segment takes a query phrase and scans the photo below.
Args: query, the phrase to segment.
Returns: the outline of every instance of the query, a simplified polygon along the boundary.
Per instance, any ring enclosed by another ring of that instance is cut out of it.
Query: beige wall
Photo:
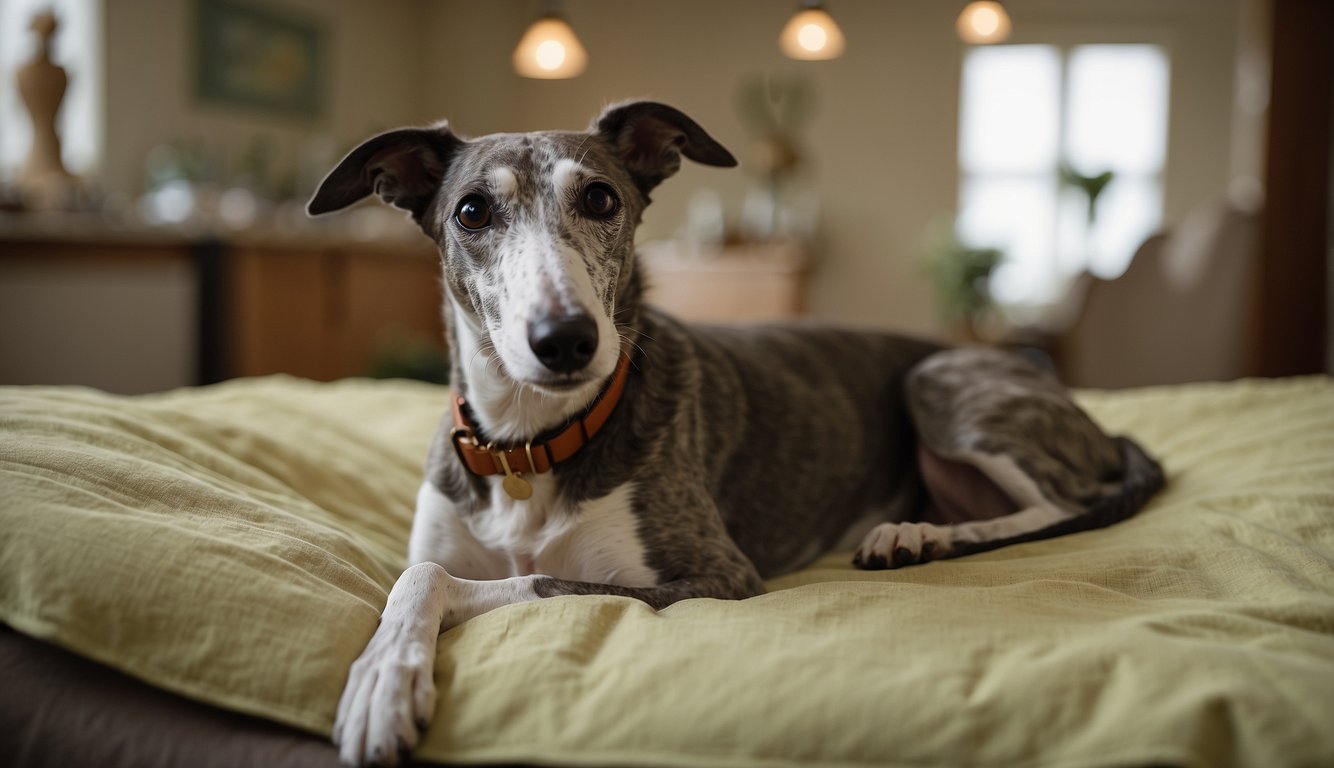
[[[746,163],[751,148],[734,106],[737,84],[757,73],[804,73],[818,89],[818,112],[805,136],[811,167],[809,183],[821,201],[821,238],[810,306],[820,317],[837,321],[928,332],[936,325],[930,296],[917,264],[916,246],[929,222],[956,208],[958,85],[963,50],[952,27],[961,2],[941,0],[839,0],[830,6],[848,36],[848,53],[834,62],[800,63],[786,60],[777,52],[776,35],[795,4],[779,0],[698,0],[644,1],[569,0],[561,5],[590,52],[590,70],[573,81],[527,81],[512,74],[508,56],[524,27],[540,10],[540,2],[453,0],[283,0],[319,13],[328,25],[333,64],[328,115],[310,124],[228,112],[193,103],[189,94],[190,3],[185,0],[107,0],[107,157],[103,176],[108,189],[132,193],[139,190],[144,152],[173,137],[198,135],[240,146],[255,131],[270,134],[287,154],[323,134],[340,146],[387,126],[446,117],[463,134],[543,128],[582,128],[607,102],[645,96],[675,104],[690,113]],[[1170,224],[1201,201],[1223,194],[1231,172],[1233,101],[1239,0],[1011,0],[1007,3],[1020,36],[1053,35],[1071,40],[1147,39],[1167,46],[1173,70],[1165,213]],[[680,224],[690,193],[703,186],[717,188],[735,217],[749,177],[746,171],[688,167],[658,190],[640,239],[670,236]]]
[[[325,113],[311,120],[282,117],[200,103],[192,95],[193,2],[189,0],[104,0],[106,31],[106,156],[102,165],[101,183],[113,195],[137,195],[142,189],[145,154],[154,146],[177,139],[201,139],[230,153],[239,153],[256,134],[269,137],[289,164],[305,144],[322,141],[340,150],[360,136],[402,123],[427,119],[417,107],[421,84],[416,76],[424,47],[420,27],[422,0],[283,0],[282,5],[320,20],[325,27],[329,53]]]
[[[815,314],[836,321],[928,332],[936,327],[931,298],[918,266],[917,245],[928,223],[956,208],[958,88],[963,50],[952,29],[960,4],[938,0],[842,0],[829,6],[849,37],[847,55],[833,62],[796,63],[777,52],[776,37],[793,4],[771,0],[624,2],[573,0],[562,5],[590,53],[589,71],[575,81],[528,81],[513,75],[508,64],[509,50],[538,7],[536,3],[476,3],[447,0],[432,4],[427,25],[439,41],[463,39],[463,45],[435,44],[426,51],[427,68],[439,78],[423,102],[465,132],[583,127],[606,102],[641,96],[670,102],[687,111],[746,163],[750,147],[734,106],[737,84],[756,73],[803,73],[818,88],[818,113],[804,138],[813,164],[810,182],[822,203],[819,262],[810,299]],[[1173,67],[1168,165],[1165,175],[1165,216],[1169,223],[1180,220],[1194,205],[1223,193],[1228,183],[1238,10],[1232,0],[1013,0],[1007,3],[1021,40],[1047,36],[1064,41],[1151,41],[1167,47]],[[681,222],[690,193],[702,185],[718,189],[735,217],[748,179],[747,172],[688,167],[657,191],[640,239],[670,236]]]
[[[821,246],[809,306],[819,316],[837,321],[925,331],[934,325],[930,300],[913,256],[916,239],[931,216],[953,209],[955,190],[955,132],[960,49],[952,33],[953,11],[941,2],[841,2],[833,7],[850,40],[846,57],[832,62],[796,63],[778,53],[775,37],[791,10],[790,4],[770,1],[623,3],[588,0],[565,3],[567,14],[590,53],[590,69],[577,80],[553,82],[524,80],[510,74],[509,51],[529,16],[520,16],[507,36],[495,32],[490,37],[509,44],[489,51],[476,69],[492,74],[490,82],[451,77],[432,97],[459,130],[477,132],[548,127],[581,128],[607,103],[642,96],[671,103],[685,110],[742,160],[742,169],[722,170],[689,165],[656,191],[641,232],[641,240],[671,236],[682,220],[688,199],[702,185],[720,190],[730,217],[736,218],[749,179],[750,142],[736,111],[736,90],[742,79],[766,73],[805,75],[816,88],[818,110],[804,137],[811,168],[809,183],[822,201]],[[429,53],[432,70],[453,72],[467,67],[464,53],[442,45]],[[442,2],[437,7],[435,29],[465,21],[472,3]],[[499,108],[497,94],[510,94],[511,107]],[[484,103],[481,120],[472,118],[471,106]]]

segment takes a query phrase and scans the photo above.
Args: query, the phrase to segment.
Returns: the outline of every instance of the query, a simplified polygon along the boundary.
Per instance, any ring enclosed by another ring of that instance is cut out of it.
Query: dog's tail
[[[950,558],[987,551],[1005,546],[1039,540],[1106,527],[1130,518],[1147,504],[1151,498],[1165,486],[1167,478],[1161,465],[1133,440],[1124,436],[1113,437],[1122,458],[1122,472],[1119,482],[1109,483],[1114,488],[1091,504],[1085,511],[1043,528],[1000,540],[964,543],[949,554]]]

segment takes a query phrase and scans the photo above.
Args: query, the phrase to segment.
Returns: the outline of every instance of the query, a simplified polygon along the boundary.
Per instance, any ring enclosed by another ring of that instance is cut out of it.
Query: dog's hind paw
[[[882,523],[867,533],[852,560],[856,567],[868,570],[878,570],[928,562],[946,556],[953,547],[953,536],[950,528],[926,523]]]

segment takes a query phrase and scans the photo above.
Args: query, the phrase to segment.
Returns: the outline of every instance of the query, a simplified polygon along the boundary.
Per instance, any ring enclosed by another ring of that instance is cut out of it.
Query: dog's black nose
[[[558,373],[570,373],[583,368],[591,361],[597,348],[598,338],[598,329],[594,320],[585,314],[557,317],[545,317],[529,323],[528,338],[530,347],[540,362],[549,369]]]

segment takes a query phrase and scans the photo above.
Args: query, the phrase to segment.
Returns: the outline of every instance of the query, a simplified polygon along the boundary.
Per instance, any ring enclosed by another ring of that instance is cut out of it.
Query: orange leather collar
[[[473,473],[480,476],[543,473],[551,470],[555,465],[572,457],[601,430],[617,405],[625,387],[630,365],[629,356],[623,352],[607,386],[582,416],[572,421],[553,435],[510,446],[497,446],[493,443],[480,443],[476,426],[468,416],[465,398],[456,394],[452,397],[454,428],[451,433],[451,440],[462,463]]]

